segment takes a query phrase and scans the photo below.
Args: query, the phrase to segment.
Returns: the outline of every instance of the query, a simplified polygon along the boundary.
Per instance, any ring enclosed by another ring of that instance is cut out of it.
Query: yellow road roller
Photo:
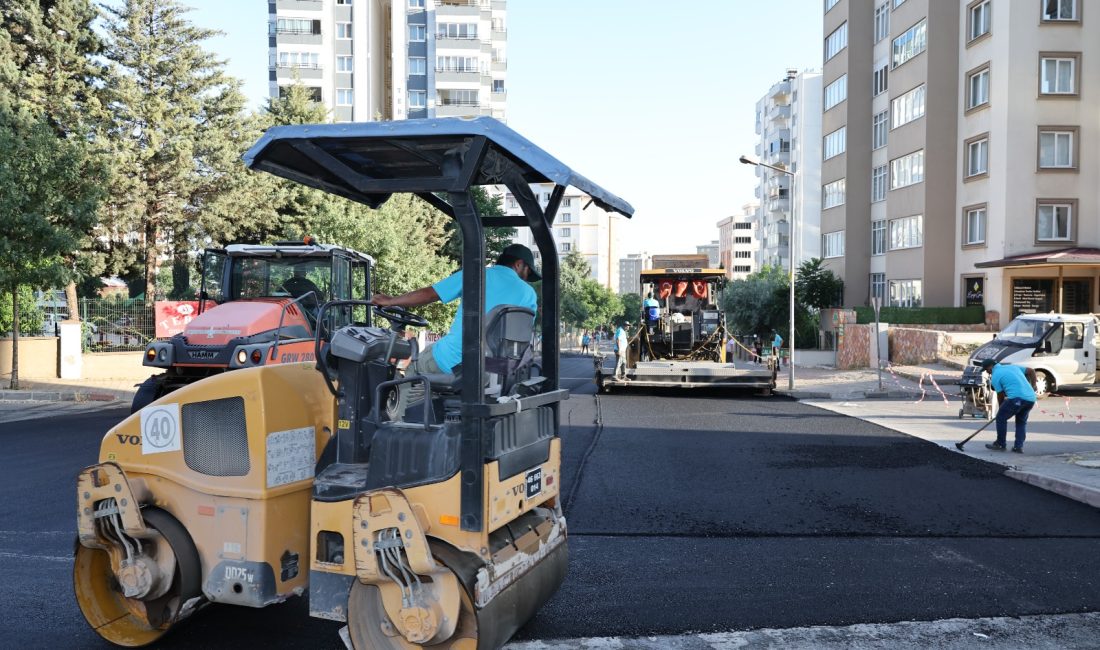
[[[427,325],[421,317],[397,307],[372,307],[391,326],[377,327],[363,301],[338,301],[321,307],[314,344],[316,362],[258,367],[201,379],[149,404],[104,435],[99,461],[78,475],[74,587],[80,609],[96,633],[117,646],[145,646],[211,603],[259,608],[308,592],[311,615],[347,623],[341,633],[350,648],[500,648],[561,586],[567,567],[567,526],[561,510],[560,427],[559,349],[556,334],[542,337],[541,355],[534,354],[537,331],[558,332],[560,268],[551,228],[566,187],[575,186],[604,210],[632,216],[632,206],[582,177],[495,119],[449,118],[378,123],[303,125],[271,128],[244,157],[246,165],[377,208],[396,192],[412,192],[454,219],[462,239],[462,360],[452,374],[406,375],[397,369],[418,354],[417,345],[403,335],[404,327]],[[505,304],[485,313],[485,227],[528,227],[542,259],[543,313]],[[522,208],[523,216],[482,216],[469,191],[476,185],[503,185]],[[532,183],[555,184],[545,208],[529,188]],[[362,323],[336,314],[363,314]]]

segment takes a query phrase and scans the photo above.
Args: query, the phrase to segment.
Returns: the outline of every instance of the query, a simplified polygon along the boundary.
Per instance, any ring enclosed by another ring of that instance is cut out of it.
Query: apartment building
[[[650,262],[650,256],[646,253],[632,253],[619,260],[619,287],[618,294],[623,295],[631,293],[640,295],[641,290],[640,279],[640,272],[645,269],[649,268]]]
[[[759,137],[756,154],[760,162],[796,172],[793,207],[797,213],[796,223],[801,230],[796,255],[800,260],[820,255],[820,176],[822,99],[821,72],[788,70],[784,78],[772,86],[757,103],[755,132]],[[759,201],[759,220],[760,264],[778,265],[788,269],[791,256],[790,240],[792,207],[792,176],[758,166],[755,173],[759,179],[756,196]]]
[[[827,267],[845,280],[844,305],[861,305],[876,295],[892,306],[953,305],[954,250],[942,244],[955,239],[954,201],[958,92],[957,86],[959,9],[957,3],[928,0],[825,0],[822,195],[822,253]]]
[[[707,268],[719,268],[719,240],[712,240],[709,244],[696,245],[696,254],[707,254],[708,264]]]
[[[719,236],[719,247],[718,260],[720,267],[726,271],[726,277],[731,280],[745,279],[750,274],[759,270],[758,258],[759,254],[758,219],[759,203],[751,202],[742,206],[741,214],[728,217],[718,222]]]
[[[278,97],[281,88],[300,80],[329,111],[334,122],[438,117],[490,115],[504,120],[506,110],[506,0],[273,0],[269,1],[269,93]]]
[[[957,158],[953,295],[957,305],[977,304],[1000,312],[1002,323],[1022,312],[1062,311],[1075,313],[1100,312],[1100,217],[1100,16],[1094,3],[1077,0],[978,0],[958,3],[959,36]]]
[[[591,201],[588,195],[570,186],[564,193],[552,230],[557,245],[559,258],[563,259],[572,252],[579,252],[589,264],[591,278],[610,290],[615,291],[620,288],[620,258],[618,237],[621,220],[619,216],[604,211]],[[531,184],[530,188],[542,207],[546,208],[553,188],[553,184]],[[529,229],[520,227],[514,240],[533,249],[538,264],[540,256]],[[510,192],[504,191],[504,212],[510,216],[520,216],[522,212],[517,202]]]

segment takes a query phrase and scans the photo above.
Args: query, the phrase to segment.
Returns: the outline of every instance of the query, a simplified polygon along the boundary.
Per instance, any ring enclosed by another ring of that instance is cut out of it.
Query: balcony
[[[781,196],[773,198],[769,198],[767,205],[769,211],[773,213],[785,213],[789,211],[790,205],[789,198],[785,196]]]
[[[781,149],[777,151],[767,151],[763,156],[763,162],[770,165],[777,166],[789,166],[791,158],[789,150],[783,150]]]
[[[507,62],[504,60],[493,60],[491,64],[491,72],[507,72]]]
[[[781,106],[774,106],[769,109],[768,114],[768,120],[774,124],[779,123],[784,123],[791,118],[791,109],[790,105],[783,105]]]
[[[768,93],[768,99],[776,101],[786,101],[786,99],[791,93],[791,83],[788,81],[783,81],[773,85]]]
[[[480,72],[475,69],[469,70],[456,68],[436,67],[436,82],[453,82],[476,83],[480,83]]]

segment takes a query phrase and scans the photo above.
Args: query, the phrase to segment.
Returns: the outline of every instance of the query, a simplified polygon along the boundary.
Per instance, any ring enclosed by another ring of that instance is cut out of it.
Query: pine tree
[[[30,119],[44,121],[58,137],[81,143],[91,151],[96,151],[94,134],[105,115],[101,95],[104,67],[96,61],[102,53],[103,43],[91,26],[99,15],[90,0],[6,0],[0,16],[0,107]],[[80,277],[98,273],[92,256],[78,255],[75,250],[65,253],[65,273],[57,278],[65,284],[70,317],[77,318],[76,282]],[[89,231],[81,236],[81,248],[90,248],[93,240]]]
[[[109,134],[114,172],[111,185],[111,201],[103,215],[104,234],[110,239],[116,266],[129,260],[116,253],[129,246],[135,232],[142,243],[140,262],[144,274],[146,300],[155,299],[155,280],[162,255],[183,259],[189,249],[199,248],[212,228],[223,223],[230,208],[223,196],[234,189],[226,177],[239,163],[239,154],[259,131],[243,114],[245,102],[239,81],[224,74],[224,62],[203,48],[202,42],[217,33],[194,26],[186,18],[187,9],[174,0],[126,0],[119,6],[107,6],[107,56],[111,70],[105,93],[112,116]]]

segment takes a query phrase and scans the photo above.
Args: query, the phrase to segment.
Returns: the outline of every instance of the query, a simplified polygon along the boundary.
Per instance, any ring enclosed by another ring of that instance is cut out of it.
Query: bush
[[[880,321],[892,324],[980,324],[985,322],[985,309],[981,306],[969,307],[881,307],[880,312]],[[860,306],[853,308],[857,315],[857,323],[862,324],[875,323],[874,311],[872,307]]]

